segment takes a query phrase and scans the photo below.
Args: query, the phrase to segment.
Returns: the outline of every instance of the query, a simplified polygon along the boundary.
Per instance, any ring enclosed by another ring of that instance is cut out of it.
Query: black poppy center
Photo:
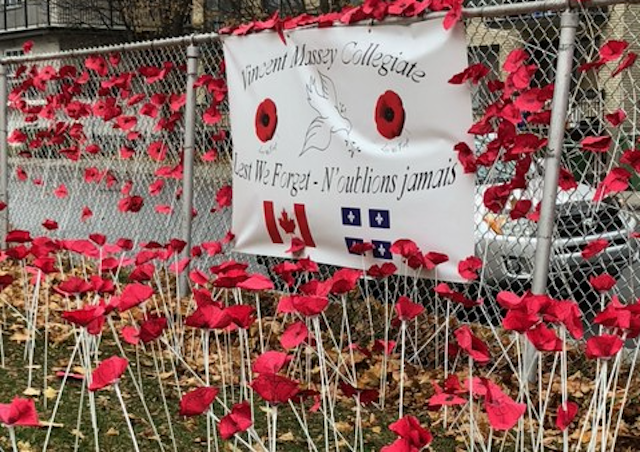
[[[393,109],[389,107],[386,107],[384,110],[383,115],[384,119],[388,122],[392,122],[394,120],[395,114]]]
[[[266,127],[269,125],[270,121],[270,117],[267,113],[263,113],[261,116],[260,121],[263,126]]]

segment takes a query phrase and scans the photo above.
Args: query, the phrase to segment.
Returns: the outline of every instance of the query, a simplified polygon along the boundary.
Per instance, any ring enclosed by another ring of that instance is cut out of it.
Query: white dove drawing
[[[311,150],[325,151],[329,146],[334,135],[340,132],[344,132],[346,136],[351,132],[352,126],[351,122],[345,115],[345,108],[338,100],[335,86],[332,80],[324,74],[318,72],[318,77],[311,76],[309,82],[306,86],[307,98],[310,105],[318,114],[311,122],[307,130],[303,146],[300,156]]]

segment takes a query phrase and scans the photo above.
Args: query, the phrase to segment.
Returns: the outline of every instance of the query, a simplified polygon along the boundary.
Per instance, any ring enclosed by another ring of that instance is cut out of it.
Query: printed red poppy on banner
[[[265,143],[272,139],[275,133],[278,121],[278,118],[276,105],[271,99],[267,98],[260,103],[257,109],[255,119],[255,129],[257,137],[261,142]]]
[[[10,404],[0,404],[0,423],[1,423],[8,427],[20,426],[29,427],[36,427],[40,425],[34,401],[30,399],[15,397]]]
[[[126,369],[128,364],[128,360],[117,356],[113,356],[102,361],[96,368],[91,375],[91,383],[88,389],[91,391],[96,391],[104,388],[110,385],[117,383]]]
[[[183,416],[192,417],[202,414],[209,409],[211,405],[214,401],[218,393],[218,389],[213,387],[199,387],[183,395],[180,401],[180,407],[179,414]]]
[[[378,98],[375,109],[374,120],[378,131],[384,138],[391,139],[398,137],[402,133],[405,122],[405,112],[402,101],[399,95],[393,91],[388,90]]]

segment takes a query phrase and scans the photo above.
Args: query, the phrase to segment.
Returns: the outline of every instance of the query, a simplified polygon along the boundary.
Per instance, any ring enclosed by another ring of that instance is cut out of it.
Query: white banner
[[[393,261],[402,269],[400,257],[390,255],[389,246],[397,239],[413,239],[424,253],[434,251],[447,254],[451,260],[437,268],[439,280],[462,281],[457,271],[458,262],[474,253],[474,176],[464,174],[452,147],[461,140],[473,144],[467,131],[473,119],[468,86],[447,84],[448,79],[468,66],[463,26],[445,32],[440,21],[428,21],[406,25],[351,26],[320,29],[304,29],[285,32],[286,46],[276,33],[267,32],[243,37],[228,36],[224,41],[233,146],[233,226],[236,251],[285,258],[293,236],[305,241],[304,255],[317,262],[363,269],[362,256],[348,252],[352,244],[362,241],[372,243],[375,248],[366,254],[364,266]]]

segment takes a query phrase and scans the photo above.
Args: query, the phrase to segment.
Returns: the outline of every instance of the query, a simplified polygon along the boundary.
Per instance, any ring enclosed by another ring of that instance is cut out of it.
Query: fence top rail
[[[100,54],[116,52],[125,52],[156,49],[161,48],[185,46],[192,44],[202,44],[214,41],[221,37],[216,33],[206,33],[204,34],[194,34],[177,37],[132,42],[88,48],[83,48],[59,52],[17,56],[0,58],[0,65],[23,63],[29,63],[62,58],[84,57],[94,54]],[[508,4],[463,8],[462,17],[466,19],[471,18],[494,18],[504,16],[515,16],[537,12],[560,11],[568,9],[584,9],[604,7],[619,4],[640,4],[640,0],[536,0]],[[427,14],[418,18],[406,19],[398,18],[392,23],[409,23],[417,21],[443,18],[447,11],[441,11]]]

